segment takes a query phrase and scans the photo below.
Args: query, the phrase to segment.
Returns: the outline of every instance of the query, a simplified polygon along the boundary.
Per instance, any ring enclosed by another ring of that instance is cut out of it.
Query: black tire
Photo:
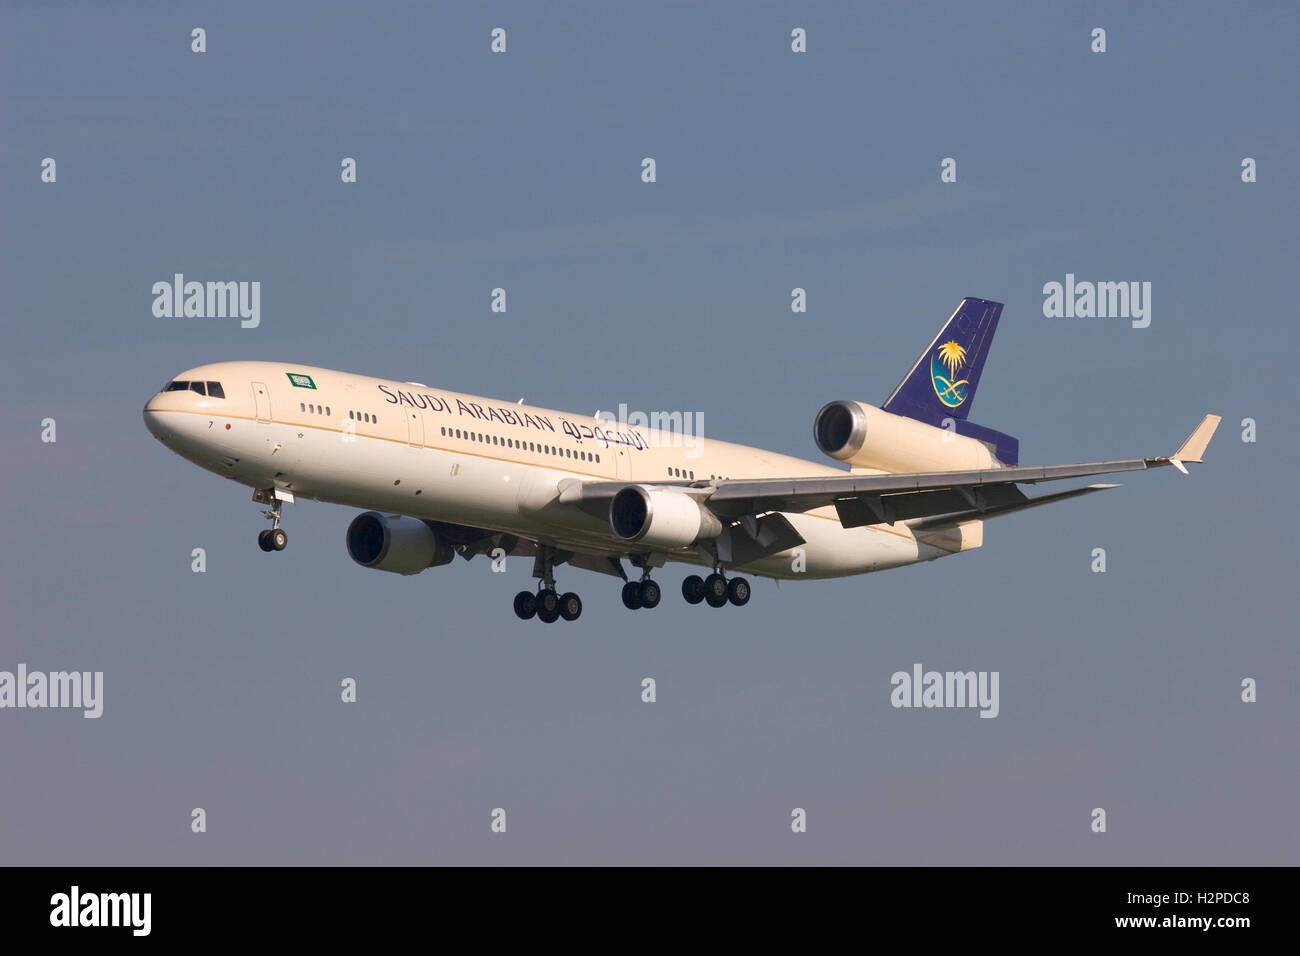
[[[283,529],[277,528],[269,531],[267,540],[270,545],[272,550],[279,551],[283,551],[287,545],[287,534]]]
[[[715,573],[709,575],[704,581],[705,599],[710,606],[716,608],[724,607],[728,600],[728,586],[725,578],[720,574]]]
[[[624,584],[622,591],[622,599],[625,607],[631,610],[639,609],[641,606],[640,586],[638,582],[628,582]]]
[[[682,591],[684,599],[691,605],[697,605],[703,601],[705,596],[705,587],[704,580],[698,575],[689,575],[682,581]]]
[[[681,584],[681,596],[686,598],[686,604],[698,604],[705,599],[705,580],[698,575],[686,575],[686,579]]]
[[[537,612],[537,601],[535,596],[531,592],[525,591],[521,591],[514,597],[514,610],[517,616],[522,620],[528,620],[535,616]]]
[[[728,598],[731,604],[735,606],[744,606],[750,600],[751,592],[751,588],[749,583],[744,577],[733,577],[728,584]]]
[[[561,617],[566,621],[574,621],[578,619],[582,611],[582,604],[581,600],[577,594],[569,591],[559,598],[559,612]]]
[[[660,602],[662,594],[661,589],[657,583],[650,579],[647,579],[639,583],[639,595],[642,608],[651,609],[657,606]]]
[[[536,611],[539,618],[546,620],[548,616],[550,621],[556,620],[559,613],[559,595],[552,589],[543,589],[536,595]]]
[[[269,552],[273,549],[269,541],[269,537],[270,531],[267,529],[258,533],[258,544],[260,549],[265,552]]]
[[[559,616],[559,612],[558,608],[548,611],[539,606],[537,612],[537,619],[543,623],[550,624],[558,620]]]

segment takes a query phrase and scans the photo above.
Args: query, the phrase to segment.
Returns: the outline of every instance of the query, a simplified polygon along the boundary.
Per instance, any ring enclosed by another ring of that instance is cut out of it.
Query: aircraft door
[[[424,427],[422,417],[418,409],[407,407],[408,445],[412,447],[424,447]]]
[[[264,383],[252,382],[252,388],[255,405],[256,421],[261,422],[271,422],[271,408],[268,388]]]
[[[615,451],[615,479],[620,481],[629,480],[631,476],[630,471],[630,459],[626,448],[622,446],[611,446],[611,451]]]

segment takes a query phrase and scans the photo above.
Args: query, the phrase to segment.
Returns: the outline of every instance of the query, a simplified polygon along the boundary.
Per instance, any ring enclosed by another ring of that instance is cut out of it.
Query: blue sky
[[[1293,295],[1297,202],[1293,7],[1165,4],[704,4],[26,5],[0,12],[0,301],[5,330],[2,668],[104,670],[105,715],[1,710],[0,859],[15,863],[1296,863],[1298,664],[1294,644]],[[582,620],[549,628],[515,621],[508,602],[530,580],[525,560],[494,576],[482,559],[400,579],[354,566],[342,545],[351,510],[307,502],[288,509],[289,551],[267,557],[253,539],[264,524],[246,491],[171,456],[142,427],[140,407],[176,371],[215,360],[267,359],[338,368],[586,413],[618,406],[702,412],[706,434],[815,459],[812,416],[829,399],[882,401],[964,294],[1007,303],[971,418],[1019,437],[1024,464],[1168,454],[1207,410],[1225,417],[1202,468],[1123,477],[1123,489],[987,523],[982,551],[851,581],[757,584],[746,609],[689,607],[678,598],[679,568],[660,572],[666,599],[655,612],[626,612],[612,579],[565,570],[560,583],[584,595]],[[913,665],[1001,671],[1001,715],[890,708],[890,674]],[[154,318],[150,287],[174,275],[262,282],[262,324]],[[1152,282],[1152,324],[1043,318],[1043,285],[1071,272],[1081,279]],[[789,832],[791,807],[808,809],[808,833]],[[1259,680],[1259,703],[1239,701],[1242,677]],[[357,704],[338,702],[342,677],[357,678]],[[507,29],[508,53],[489,53],[489,30]],[[358,159],[358,183],[340,183],[342,157]],[[490,810],[508,811],[507,835],[489,833]],[[190,808],[208,811],[208,833],[190,833]],[[640,703],[644,676],[657,678],[659,702]],[[1257,159],[1258,183],[1241,183],[1241,158]],[[808,30],[808,53],[789,51],[794,26]],[[808,290],[808,313],[789,311],[794,286]],[[508,289],[508,313],[488,311],[496,286]],[[207,549],[207,573],[190,572],[191,548]],[[192,27],[207,29],[207,53],[190,52]],[[1108,572],[1089,572],[1094,547],[1107,549]],[[1096,806],[1108,811],[1107,834],[1088,830]],[[959,181],[939,182],[940,160],[952,156]],[[658,182],[639,181],[644,156],[656,158]],[[57,443],[39,441],[44,417],[57,419]],[[39,181],[45,156],[57,159],[57,183]],[[1107,53],[1088,50],[1096,26],[1107,29]],[[1241,442],[1242,419],[1257,421],[1258,441]]]

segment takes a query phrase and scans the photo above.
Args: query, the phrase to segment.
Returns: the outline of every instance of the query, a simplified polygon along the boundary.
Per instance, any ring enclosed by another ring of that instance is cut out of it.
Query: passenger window
[[[597,455],[596,453],[595,458],[596,463],[600,463],[600,459],[598,453]]]
[[[306,411],[306,407],[305,403],[300,403],[300,411],[304,412]]]
[[[207,384],[207,393],[209,397],[213,397],[221,399],[225,398],[224,390],[219,382],[208,381]]]
[[[190,383],[191,390],[201,395],[206,395],[205,383],[200,381],[195,381]]]
[[[169,392],[173,391],[189,390],[189,382],[181,381],[173,381],[164,389]]]
[[[325,414],[328,416],[332,414],[328,405],[325,410]]]

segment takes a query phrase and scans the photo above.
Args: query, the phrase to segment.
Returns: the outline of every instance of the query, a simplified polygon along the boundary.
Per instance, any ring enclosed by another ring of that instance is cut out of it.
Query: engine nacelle
[[[611,501],[609,517],[610,525],[616,536],[625,541],[636,542],[658,549],[677,549],[687,547],[698,541],[715,537],[721,533],[722,527],[719,518],[689,495],[677,490],[630,484],[618,492]]]
[[[1000,466],[988,446],[979,440],[858,402],[836,401],[828,404],[819,411],[814,422],[814,437],[819,448],[828,455],[855,468],[874,469],[890,473],[926,471],[979,470]]]
[[[407,575],[418,573],[426,568],[451,563],[455,554],[454,549],[423,521],[406,516],[390,515],[369,511],[358,515],[349,525],[346,536],[347,551],[354,561],[365,567]]]

